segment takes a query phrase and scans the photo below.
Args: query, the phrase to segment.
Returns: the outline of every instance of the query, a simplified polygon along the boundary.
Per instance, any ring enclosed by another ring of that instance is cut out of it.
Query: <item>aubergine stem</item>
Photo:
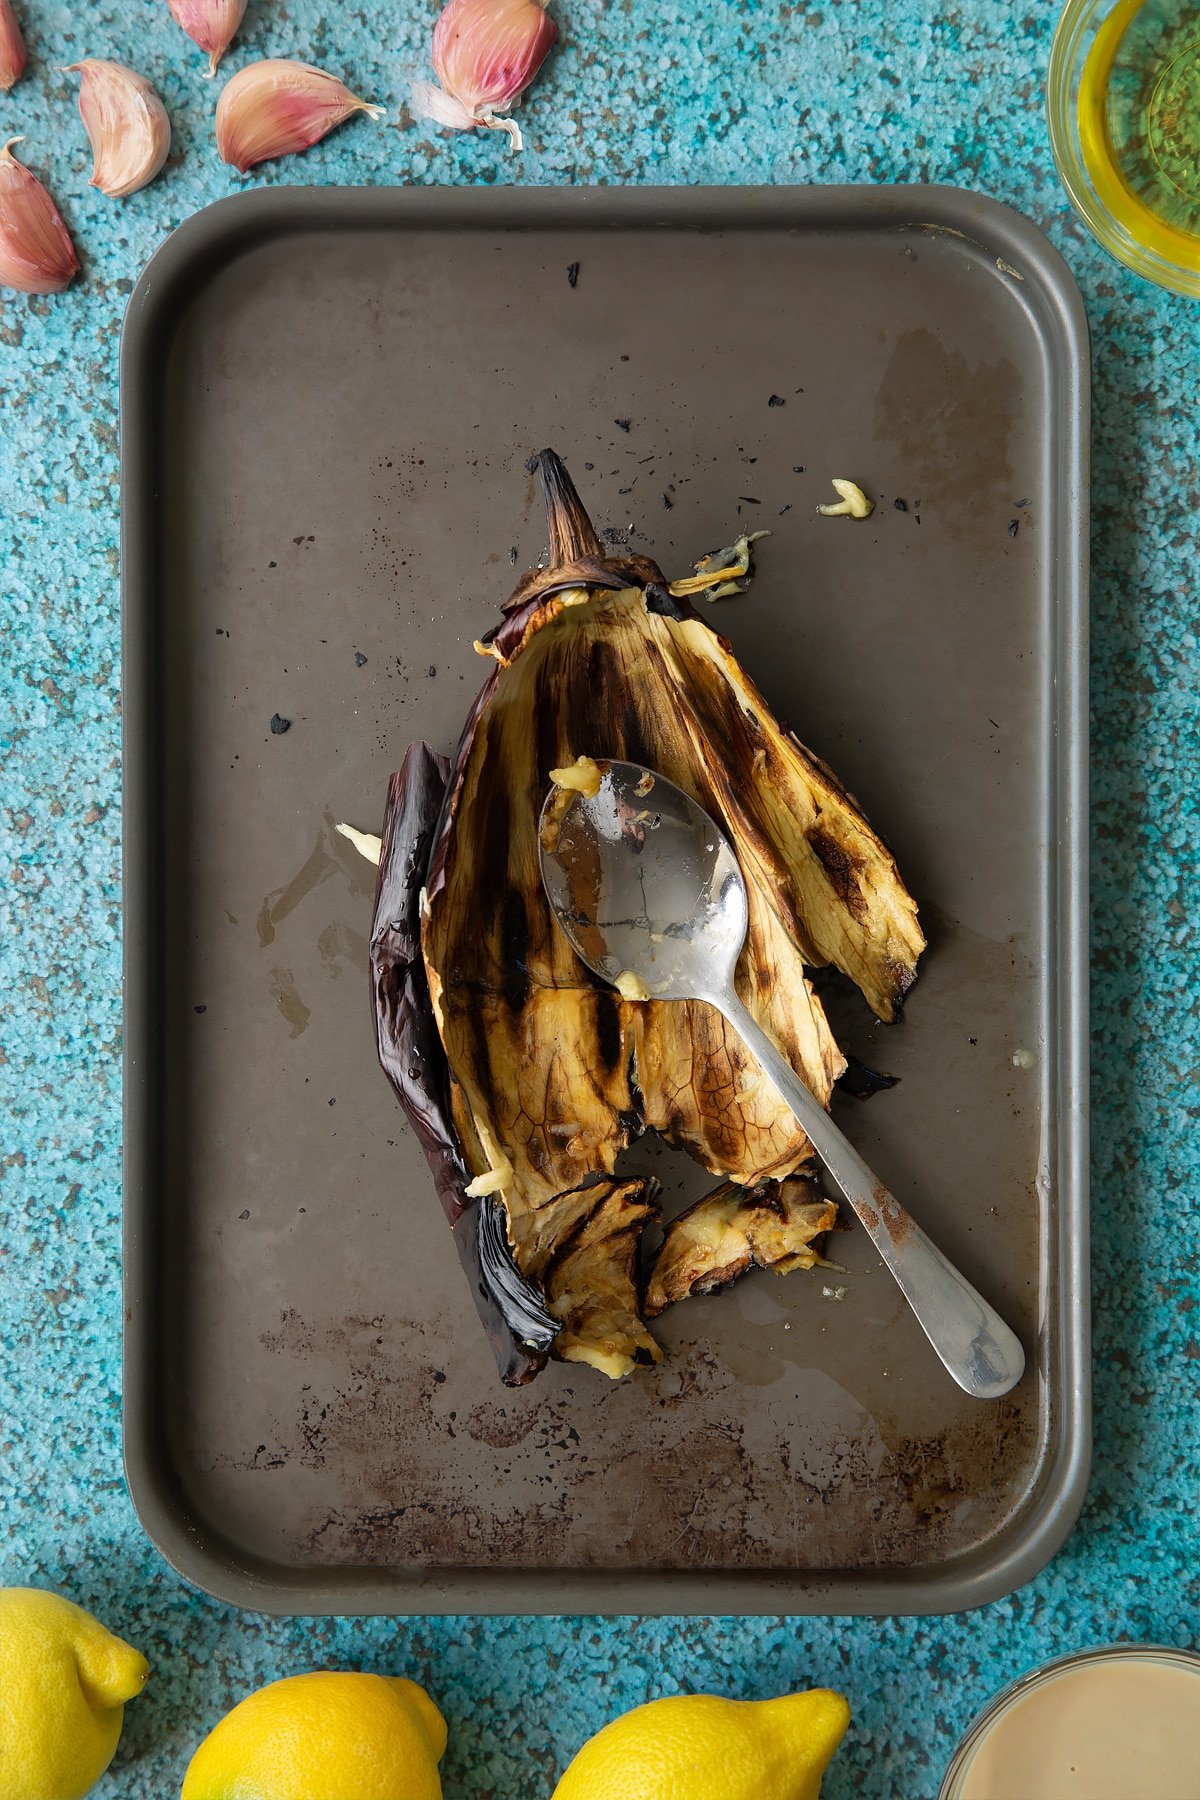
[[[549,544],[549,565],[553,570],[586,557],[599,557],[603,555],[602,545],[561,458],[552,449],[545,449],[530,458],[527,468],[539,475],[547,513]]]

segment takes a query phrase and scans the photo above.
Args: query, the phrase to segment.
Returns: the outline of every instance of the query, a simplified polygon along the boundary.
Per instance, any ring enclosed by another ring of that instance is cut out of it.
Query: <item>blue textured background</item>
[[[1055,9],[1043,4],[971,0],[938,17],[919,1],[553,0],[564,38],[525,109],[526,155],[511,159],[501,138],[438,137],[410,124],[402,102],[407,76],[421,67],[435,10],[428,0],[363,9],[333,0],[254,0],[227,71],[261,54],[299,55],[343,72],[357,91],[390,106],[386,126],[358,120],[312,151],[253,179],[301,183],[941,181],[986,190],[1027,211],[1065,252],[1083,287],[1094,334],[1095,436],[1093,636],[1094,1226],[1097,1451],[1083,1520],[1052,1566],[1016,1596],[974,1614],[943,1620],[266,1620],[237,1613],[185,1588],[143,1537],[125,1492],[120,1459],[119,781],[117,354],[122,309],[140,268],[173,226],[239,184],[215,157],[210,121],[217,90],[160,0],[22,0],[32,67],[0,109],[4,133],[26,133],[21,155],[50,183],[81,248],[84,278],[63,298],[0,297],[0,561],[4,567],[0,681],[2,1132],[0,1149],[0,1581],[60,1587],[146,1650],[155,1670],[100,1795],[159,1800],[175,1792],[191,1747],[233,1700],[264,1679],[318,1665],[407,1672],[426,1683],[450,1718],[447,1796],[540,1800],[577,1744],[615,1711],[681,1686],[751,1696],[818,1681],[847,1691],[855,1719],[825,1792],[927,1800],[967,1718],[999,1684],[1046,1656],[1121,1636],[1188,1644],[1197,1636],[1197,1213],[1200,1027],[1197,1004],[1197,472],[1200,311],[1129,276],[1089,242],[1068,211],[1049,156],[1040,97]],[[90,161],[64,64],[86,54],[128,59],[158,84],[175,124],[172,160],[154,187],[122,204],[87,188]]]

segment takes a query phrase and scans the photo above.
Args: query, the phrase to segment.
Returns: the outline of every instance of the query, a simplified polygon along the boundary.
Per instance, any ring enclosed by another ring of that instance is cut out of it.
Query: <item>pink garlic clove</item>
[[[211,59],[206,75],[213,76],[241,23],[245,12],[246,0],[168,0],[170,12],[181,28]]]
[[[523,148],[519,127],[505,115],[531,83],[557,36],[557,26],[546,11],[545,0],[448,0],[434,29],[432,57],[440,88],[422,81],[412,85],[413,110],[453,129],[491,128],[506,131],[515,150]]]
[[[9,91],[20,77],[26,65],[26,52],[21,30],[10,0],[0,0],[0,91]]]
[[[79,262],[66,227],[48,191],[36,177],[12,156],[11,145],[23,140],[14,137],[0,148],[0,286],[30,293],[51,294],[65,290],[79,269]]]
[[[263,59],[235,73],[221,93],[216,112],[216,136],[220,157],[243,173],[262,161],[307,149],[356,112],[364,112],[376,120],[384,110],[355,96],[340,79],[312,66],[284,59]]]
[[[160,171],[170,150],[171,125],[163,104],[151,84],[139,74],[115,62],[99,59],[84,59],[67,70],[82,75],[78,108],[92,147],[94,162],[91,184],[110,197],[126,197],[146,186]]]

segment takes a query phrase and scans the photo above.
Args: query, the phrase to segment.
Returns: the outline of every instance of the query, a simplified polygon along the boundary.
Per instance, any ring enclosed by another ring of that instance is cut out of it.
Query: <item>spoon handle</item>
[[[904,1294],[934,1350],[959,1386],[977,1398],[997,1398],[1012,1389],[1022,1376],[1026,1359],[1019,1339],[935,1245],[871,1170],[733,992],[710,997],[730,1024],[738,1031],[799,1121],[832,1178],[848,1200]]]

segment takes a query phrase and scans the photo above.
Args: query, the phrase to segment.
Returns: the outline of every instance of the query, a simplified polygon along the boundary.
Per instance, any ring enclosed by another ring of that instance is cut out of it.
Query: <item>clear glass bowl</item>
[[[1200,13],[1190,0],[1067,0],[1053,41],[1047,84],[1047,108],[1051,146],[1058,171],[1073,205],[1098,241],[1130,268],[1158,284],[1185,295],[1200,296]]]
[[[1022,1676],[1000,1692],[977,1716],[956,1748],[938,1791],[937,1800],[961,1800],[963,1788],[980,1745],[998,1722],[1033,1691],[1049,1684],[1064,1674],[1091,1663],[1123,1660],[1162,1665],[1188,1673],[1196,1678],[1198,1701],[1200,1705],[1200,1654],[1165,1646],[1118,1644],[1079,1652],[1056,1659]]]

